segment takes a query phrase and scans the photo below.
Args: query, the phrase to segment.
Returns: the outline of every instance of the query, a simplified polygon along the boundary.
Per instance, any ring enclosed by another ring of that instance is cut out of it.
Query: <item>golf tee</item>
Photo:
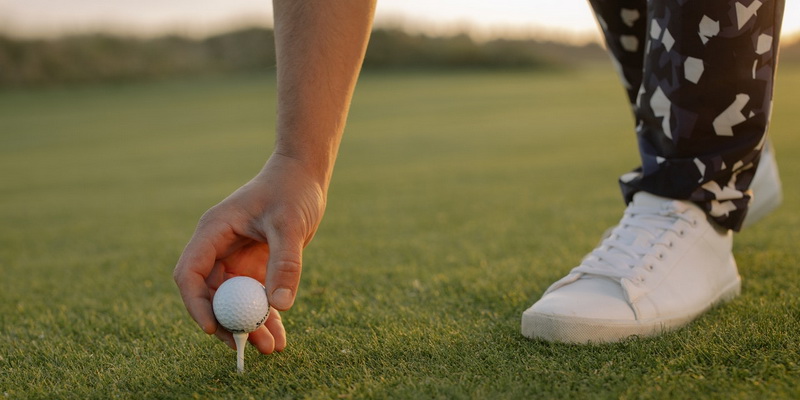
[[[234,333],[233,337],[235,341],[237,354],[237,371],[241,374],[244,370],[244,354],[245,347],[247,343],[248,333]]]

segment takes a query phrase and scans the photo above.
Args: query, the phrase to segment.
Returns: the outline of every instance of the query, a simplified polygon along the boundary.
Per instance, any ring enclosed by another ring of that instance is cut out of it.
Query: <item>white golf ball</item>
[[[269,306],[264,286],[258,281],[249,277],[239,276],[228,279],[219,287],[214,296],[212,306],[216,318],[222,326],[232,333],[248,333],[254,331],[263,324],[269,313]]]

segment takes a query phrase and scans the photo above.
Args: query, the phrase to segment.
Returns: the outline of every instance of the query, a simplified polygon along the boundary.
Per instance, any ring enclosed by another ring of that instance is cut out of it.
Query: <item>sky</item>
[[[237,25],[269,25],[271,21],[271,0],[0,0],[0,31],[10,32],[20,36],[50,36],[64,33],[104,31],[129,32],[145,35],[152,35],[166,32],[200,36],[220,32]],[[510,37],[536,35],[540,37],[578,42],[598,39],[596,24],[586,0],[378,0],[376,19],[378,25],[398,25],[410,30],[437,33],[470,30],[476,38],[499,36]],[[800,1],[787,1],[783,34],[797,36],[800,32]]]

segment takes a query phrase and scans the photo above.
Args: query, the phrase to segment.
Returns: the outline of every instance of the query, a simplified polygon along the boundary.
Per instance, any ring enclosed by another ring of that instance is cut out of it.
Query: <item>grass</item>
[[[797,267],[800,218],[800,139],[795,129],[800,123],[800,68],[786,66],[780,72],[772,133],[785,186],[785,203],[775,214],[737,237],[735,252],[744,280],[743,295],[681,330],[658,338],[601,346],[558,345],[526,340],[519,333],[519,314],[592,248],[605,228],[616,222],[623,209],[615,177],[636,165],[637,154],[625,100],[610,68],[554,73],[422,73],[365,75],[360,82],[335,175],[325,222],[306,252],[303,284],[296,306],[284,315],[291,345],[281,355],[261,356],[248,347],[246,374],[235,374],[234,353],[200,331],[186,313],[171,279],[171,270],[201,213],[253,176],[271,150],[275,83],[262,75],[110,86],[0,92],[0,347],[0,398],[797,398],[800,394],[800,271]]]

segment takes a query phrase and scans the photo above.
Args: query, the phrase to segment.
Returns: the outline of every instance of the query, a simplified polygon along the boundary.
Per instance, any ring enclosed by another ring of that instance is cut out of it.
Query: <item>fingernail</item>
[[[289,308],[292,304],[293,300],[293,295],[291,289],[285,288],[279,288],[272,292],[271,300],[272,306],[278,309],[285,309]]]

